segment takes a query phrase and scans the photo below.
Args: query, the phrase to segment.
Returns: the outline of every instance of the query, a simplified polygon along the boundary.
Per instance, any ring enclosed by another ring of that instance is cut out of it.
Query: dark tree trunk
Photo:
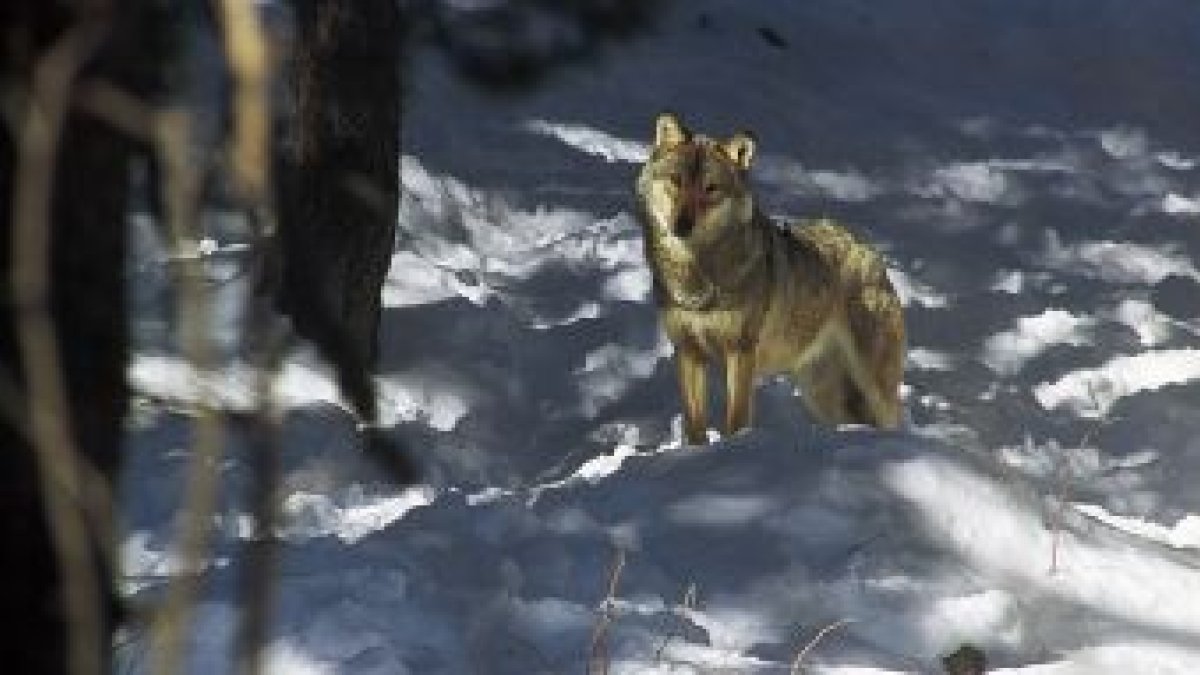
[[[67,114],[61,131],[51,189],[50,312],[57,333],[59,357],[75,447],[81,461],[111,495],[115,486],[127,396],[125,373],[128,351],[124,282],[125,225],[129,164],[138,147],[105,123],[75,109]],[[20,97],[31,89],[33,67],[78,19],[73,6],[41,0],[6,0],[1,11],[0,91],[17,123],[0,125],[0,379],[4,391],[4,414],[0,414],[0,577],[7,587],[0,608],[0,625],[6,626],[0,642],[0,663],[5,673],[67,673],[68,635],[61,604],[61,586],[56,555],[50,539],[33,451],[20,429],[29,427],[25,375],[16,336],[18,314],[12,304],[11,247],[19,140],[11,134],[29,112]],[[80,72],[80,79],[103,80],[138,95],[150,92],[161,55],[149,51],[155,40],[139,35],[150,15],[142,10],[147,4],[132,0],[89,4],[107,30]],[[99,538],[111,534],[92,531],[90,544],[100,585],[98,614],[102,617],[99,663],[108,664],[111,638],[117,622],[117,602]],[[114,514],[91,514],[107,520]]]
[[[377,335],[381,312],[381,291],[390,261],[395,236],[399,193],[400,85],[398,67],[401,24],[395,0],[294,0],[296,27],[294,59],[286,76],[291,105],[278,158],[276,178],[283,264],[282,306],[292,318],[297,332],[313,341],[334,365],[344,392],[366,421],[376,422],[376,405],[369,372],[378,354]]]

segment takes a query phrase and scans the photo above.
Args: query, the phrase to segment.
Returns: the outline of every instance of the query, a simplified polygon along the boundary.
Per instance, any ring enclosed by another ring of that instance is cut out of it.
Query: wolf
[[[905,329],[902,305],[887,276],[883,257],[861,238],[833,220],[822,218],[777,225],[760,210],[747,180],[757,144],[750,132],[739,132],[723,141],[692,133],[674,113],[666,112],[656,118],[653,146],[636,179],[637,208],[661,322],[673,344],[683,408],[685,437],[690,444],[705,443],[708,371],[710,363],[724,366],[726,401],[723,431],[730,435],[750,425],[754,382],[759,375],[786,374],[801,390],[805,406],[819,423],[857,423],[892,429],[899,425],[902,409],[899,394],[905,359]]]

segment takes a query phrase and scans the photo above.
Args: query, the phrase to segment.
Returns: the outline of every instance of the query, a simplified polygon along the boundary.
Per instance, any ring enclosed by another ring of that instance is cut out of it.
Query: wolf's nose
[[[673,230],[676,236],[682,238],[689,236],[694,227],[694,219],[691,214],[685,212],[680,215],[675,222]]]

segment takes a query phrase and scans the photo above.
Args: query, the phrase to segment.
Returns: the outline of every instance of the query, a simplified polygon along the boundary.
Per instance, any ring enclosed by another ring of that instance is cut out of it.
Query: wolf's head
[[[672,113],[661,113],[656,120],[654,144],[649,158],[638,177],[637,190],[647,226],[659,233],[696,243],[718,239],[729,228],[750,222],[754,208],[753,199],[746,183],[755,148],[755,141],[748,132],[739,132],[727,140],[721,141],[694,134]]]

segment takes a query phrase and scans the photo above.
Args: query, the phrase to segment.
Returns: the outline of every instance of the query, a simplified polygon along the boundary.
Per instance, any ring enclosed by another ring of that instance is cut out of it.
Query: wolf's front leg
[[[686,440],[689,444],[698,445],[705,443],[707,439],[706,407],[707,403],[707,361],[701,352],[693,348],[677,347],[676,357],[681,396],[683,400],[684,428]]]
[[[726,381],[726,410],[724,430],[725,435],[731,435],[751,424],[755,361],[753,349],[736,349],[728,352],[725,357]]]

